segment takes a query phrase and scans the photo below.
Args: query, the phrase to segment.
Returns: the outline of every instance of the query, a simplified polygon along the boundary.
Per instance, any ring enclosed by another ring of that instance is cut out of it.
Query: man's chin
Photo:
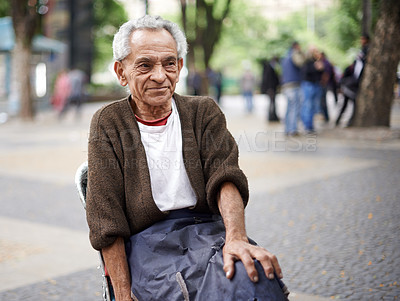
[[[149,93],[146,98],[147,98],[149,104],[150,103],[156,105],[156,106],[161,105],[167,104],[171,99],[172,98],[172,94],[168,92],[166,93]]]

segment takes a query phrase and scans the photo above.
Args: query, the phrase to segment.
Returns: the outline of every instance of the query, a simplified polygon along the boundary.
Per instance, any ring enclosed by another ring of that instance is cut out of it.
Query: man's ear
[[[117,76],[119,82],[121,86],[126,86],[128,83],[124,73],[124,67],[121,61],[115,61],[114,66],[114,70]]]
[[[183,58],[179,58],[181,59],[178,59],[178,76],[176,82],[177,84],[179,81],[179,77],[181,69],[182,71],[183,63]]]
[[[180,72],[183,66],[183,58],[179,58],[181,59],[178,59],[178,68],[179,72]]]

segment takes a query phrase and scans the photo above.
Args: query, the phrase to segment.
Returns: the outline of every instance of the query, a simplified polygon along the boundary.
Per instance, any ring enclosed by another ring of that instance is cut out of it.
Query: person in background
[[[263,70],[261,84],[261,90],[260,88],[261,93],[268,95],[270,101],[269,110],[267,116],[267,120],[272,121],[280,121],[276,114],[276,106],[275,101],[277,90],[280,84],[279,78],[275,69],[278,61],[277,57],[270,60],[271,61],[265,60],[263,62]]]
[[[51,99],[51,103],[54,109],[60,114],[67,102],[67,100],[70,94],[71,88],[70,79],[69,81],[68,72],[65,70],[61,70],[56,79],[54,87],[54,91],[52,96]]]
[[[205,96],[182,96],[175,93],[175,89],[187,50],[187,42],[183,33],[176,24],[158,17],[147,16],[124,23],[115,35],[113,43],[114,59],[114,70],[121,85],[128,86],[130,94],[124,99],[108,103],[94,114],[91,122],[88,151],[88,181],[86,211],[90,241],[94,248],[101,251],[118,301],[133,300],[266,300],[285,301],[287,292],[282,280],[282,270],[275,255],[251,241],[246,235],[244,210],[249,198],[247,179],[238,164],[238,147],[233,137],[227,129],[225,116],[213,99]]]
[[[85,88],[87,81],[87,77],[85,73],[80,69],[74,68],[68,72],[68,77],[70,85],[70,92],[68,96],[64,106],[59,115],[61,119],[73,104],[76,108],[76,117],[80,117],[81,110],[81,106],[86,100],[86,93]]]
[[[209,67],[206,70],[209,88],[209,95],[213,95],[214,98],[217,103],[220,104],[220,100],[222,95],[222,73],[219,71],[215,71]]]
[[[368,53],[370,39],[368,34],[363,34],[360,39],[361,49],[356,58],[355,61],[344,70],[342,77],[340,81],[340,86],[344,99],[343,105],[336,120],[336,126],[340,125],[341,118],[347,107],[349,99],[353,101],[353,111],[349,121],[348,126],[352,125],[356,111],[356,101],[359,85],[366,61]]]
[[[315,133],[313,118],[314,120],[314,115],[320,111],[320,106],[322,91],[321,83],[322,75],[324,71],[324,65],[321,59],[321,54],[319,50],[311,45],[307,54],[307,58],[302,68],[302,81],[301,85],[303,96],[303,101],[301,109],[301,117],[306,133]]]
[[[400,99],[400,65],[399,63],[398,67],[396,75],[397,75],[398,88],[398,92],[397,97],[399,97]]]
[[[305,61],[305,57],[298,42],[293,42],[291,47],[283,59],[281,64],[282,68],[282,86],[281,88],[283,93],[287,99],[287,107],[285,121],[285,134],[288,136],[293,136],[298,135],[298,122],[302,98],[301,90],[300,86],[301,82],[301,69]]]
[[[215,95],[216,101],[219,105],[221,103],[221,99],[223,91],[223,75],[221,71],[217,70],[215,73],[214,79]]]
[[[202,81],[202,77],[200,73],[195,68],[191,68],[190,72],[189,70],[189,75],[187,79],[187,84],[190,90],[190,94],[197,96],[201,95]]]
[[[248,113],[252,113],[253,109],[253,94],[255,89],[256,83],[256,79],[249,65],[246,65],[245,68],[244,72],[241,77],[240,80],[240,86],[241,92],[245,100],[246,104],[246,108]]]
[[[332,92],[334,96],[335,102],[336,104],[337,102],[337,92],[336,77],[333,65],[331,63],[324,52],[322,52],[321,55],[321,61],[323,62],[324,66],[324,71],[322,75],[321,82],[322,91],[321,100],[321,108],[325,122],[329,122],[329,117],[327,105],[327,94],[328,90]]]

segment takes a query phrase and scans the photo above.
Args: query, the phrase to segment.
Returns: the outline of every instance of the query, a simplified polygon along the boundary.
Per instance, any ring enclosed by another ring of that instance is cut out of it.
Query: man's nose
[[[160,83],[164,81],[166,78],[166,73],[164,67],[161,65],[163,64],[155,64],[152,71],[151,79],[155,81]]]

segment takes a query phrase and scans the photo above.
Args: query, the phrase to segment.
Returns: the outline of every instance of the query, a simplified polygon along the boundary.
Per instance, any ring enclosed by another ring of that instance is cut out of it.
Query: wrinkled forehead
[[[137,30],[133,32],[130,40],[131,48],[131,53],[127,57],[131,62],[140,59],[147,58],[153,60],[162,60],[167,57],[172,58],[170,57],[178,58],[178,55],[176,43],[174,39],[170,33],[164,29],[156,30],[149,30]]]
[[[170,32],[163,28],[152,29],[150,28],[144,28],[142,29],[137,29],[133,31],[130,37],[131,46],[139,46],[143,45],[154,46],[154,47],[163,45],[167,45],[170,47],[174,47],[177,53],[177,44]]]

